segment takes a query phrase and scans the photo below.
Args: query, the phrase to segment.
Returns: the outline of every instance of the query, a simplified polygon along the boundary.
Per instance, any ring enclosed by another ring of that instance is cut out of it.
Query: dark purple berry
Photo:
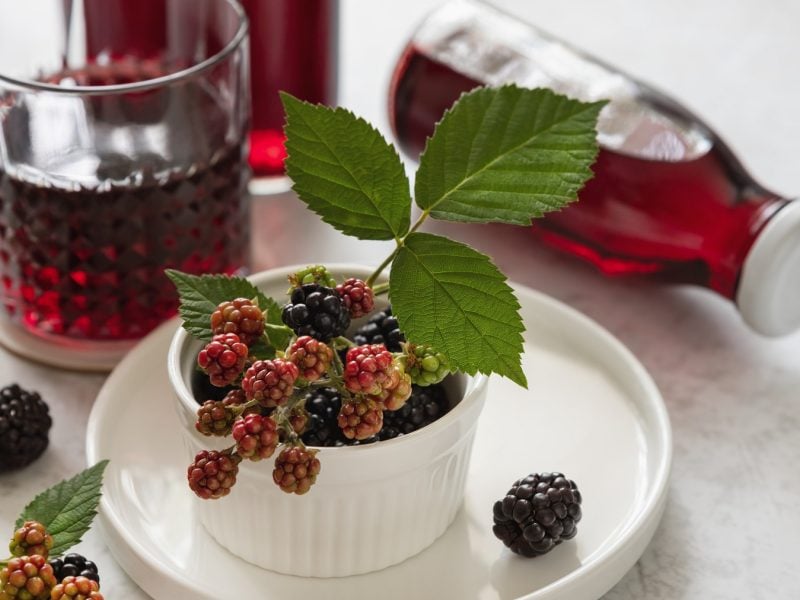
[[[397,320],[392,314],[391,306],[375,314],[369,319],[367,323],[358,328],[353,336],[353,340],[357,345],[374,344],[383,344],[392,352],[399,352],[402,350],[401,343],[405,341],[405,338],[399,327]]]
[[[82,576],[95,582],[100,583],[100,579],[97,567],[95,563],[76,553],[70,553],[60,558],[56,558],[49,561],[49,563],[53,569],[56,580],[60,582],[66,577],[70,576],[75,577]]]
[[[283,307],[281,320],[299,336],[310,336],[318,340],[326,342],[335,337],[342,335],[350,325],[350,314],[335,289],[323,286],[315,283],[310,283],[294,289],[290,297],[290,302]]]
[[[47,405],[38,393],[26,391],[16,383],[0,389],[0,473],[21,468],[35,461],[47,448],[49,441],[49,432],[52,422]]]
[[[494,533],[501,541],[515,553],[528,557],[533,557],[546,553],[563,541],[573,538],[577,533],[576,523],[581,519],[581,496],[574,481],[566,479],[562,473],[543,473],[530,475],[515,482],[504,498],[495,502],[493,507]]]

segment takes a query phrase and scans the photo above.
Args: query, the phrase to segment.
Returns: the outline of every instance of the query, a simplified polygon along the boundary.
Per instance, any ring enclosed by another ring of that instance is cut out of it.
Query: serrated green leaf
[[[294,334],[292,330],[284,325],[281,317],[282,311],[282,307],[274,300],[270,298],[264,298],[264,306],[267,310],[266,323],[266,333],[271,345],[277,349],[285,350],[290,340]]]
[[[39,494],[32,502],[27,505],[17,521],[17,527],[21,526],[25,520],[34,520],[42,523],[55,540],[50,552],[51,556],[61,555],[78,542],[89,529],[96,514],[101,495],[103,473],[108,463],[107,459],[103,460],[68,480],[63,481]]]
[[[286,93],[281,94],[287,120],[285,128],[288,157],[285,162],[287,175],[294,181],[293,189],[306,204],[326,222],[345,234],[363,239],[384,240],[402,237],[409,230],[411,202],[409,184],[403,165],[396,151],[377,130],[364,120],[341,108],[334,109],[301,101]]]
[[[179,313],[183,321],[183,326],[190,334],[203,341],[210,341],[213,336],[210,324],[210,316],[220,303],[237,298],[248,298],[255,299],[262,311],[266,311],[266,322],[280,322],[280,308],[276,302],[266,296],[249,281],[243,278],[224,275],[205,275],[197,276],[170,269],[165,272],[175,285],[180,297]],[[268,348],[261,351],[267,352]]]
[[[524,328],[519,312],[519,304],[504,276],[488,257],[463,244],[438,236],[422,233],[411,233],[392,263],[390,279],[390,297],[393,310],[406,337],[412,342],[432,345],[447,356],[455,368],[468,373],[498,373],[523,386],[528,385],[521,367]]]
[[[583,103],[545,89],[527,89],[510,85],[497,88],[480,88],[462,96],[438,124],[421,157],[415,185],[416,203],[437,219],[467,222],[500,222],[525,225],[546,212],[559,209],[577,198],[577,193],[592,174],[590,167],[597,155],[596,124],[598,114],[605,102]]]

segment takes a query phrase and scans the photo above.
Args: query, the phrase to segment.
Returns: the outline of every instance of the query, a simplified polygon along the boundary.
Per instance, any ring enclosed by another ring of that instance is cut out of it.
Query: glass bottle
[[[700,119],[672,99],[531,26],[488,5],[470,0],[455,0],[431,13],[411,38],[396,67],[389,95],[390,121],[403,151],[418,157],[436,122],[461,93],[480,85],[497,85],[512,82],[529,87],[546,87],[583,100],[610,99],[598,122],[599,157],[593,168],[595,175],[579,194],[580,201],[537,221],[532,231],[541,240],[590,262],[607,275],[646,275],[667,281],[696,284],[707,287],[734,301],[748,325],[764,335],[782,335],[800,328],[800,202],[790,202],[756,183],[721,139]]]

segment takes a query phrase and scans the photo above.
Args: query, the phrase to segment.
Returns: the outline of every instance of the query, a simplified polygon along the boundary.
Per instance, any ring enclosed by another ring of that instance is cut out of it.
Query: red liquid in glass
[[[602,147],[594,168],[595,175],[579,194],[579,202],[539,220],[533,230],[537,236],[552,245],[590,262],[609,275],[639,274],[655,276],[663,280],[705,285],[733,300],[744,258],[763,225],[786,201],[760,187],[751,179],[725,146],[716,137],[710,136],[711,145],[702,154],[683,160],[655,160]],[[390,113],[394,131],[404,151],[413,157],[419,155],[435,124],[460,94],[483,83],[426,54],[412,45],[407,49],[396,70],[390,93]],[[677,114],[688,122],[700,123],[694,117],[673,106],[664,107],[665,114]]]
[[[285,156],[283,128],[284,114],[278,91],[285,91],[313,103],[332,104],[335,97],[338,0],[242,0],[243,5],[250,21],[251,87],[252,101],[252,128],[250,136],[250,163],[256,176],[282,175]]]
[[[176,312],[177,302],[175,288],[162,272],[169,267],[192,273],[237,271],[246,264],[248,240],[245,194],[248,171],[242,143],[212,148],[225,119],[212,95],[198,84],[190,82],[164,90],[137,93],[135,97],[96,96],[90,100],[99,124],[95,126],[95,152],[65,159],[62,176],[0,171],[0,271],[6,311],[34,331],[94,340],[119,340],[139,338]],[[84,86],[114,83],[151,76],[134,60],[114,68],[94,66],[87,71],[65,72],[47,79],[53,83],[69,78]],[[104,150],[104,132],[111,136],[121,124],[137,123],[160,143],[152,153],[136,146],[130,156]],[[210,161],[181,168],[171,166],[192,149],[207,148]],[[11,109],[5,117],[9,130],[29,126],[25,107]],[[162,120],[171,122],[169,127],[159,127]]]

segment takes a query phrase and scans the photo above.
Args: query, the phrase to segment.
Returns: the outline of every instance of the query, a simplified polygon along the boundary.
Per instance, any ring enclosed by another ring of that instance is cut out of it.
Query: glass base
[[[27,330],[21,325],[3,315],[0,319],[0,344],[9,351],[24,358],[43,364],[70,370],[94,372],[109,372],[139,340],[109,341],[99,341],[81,340],[45,334],[35,334]]]
[[[267,195],[272,195],[284,193],[291,189],[292,182],[290,178],[284,175],[261,177],[254,176],[250,181],[248,187],[249,193],[254,196]]]

